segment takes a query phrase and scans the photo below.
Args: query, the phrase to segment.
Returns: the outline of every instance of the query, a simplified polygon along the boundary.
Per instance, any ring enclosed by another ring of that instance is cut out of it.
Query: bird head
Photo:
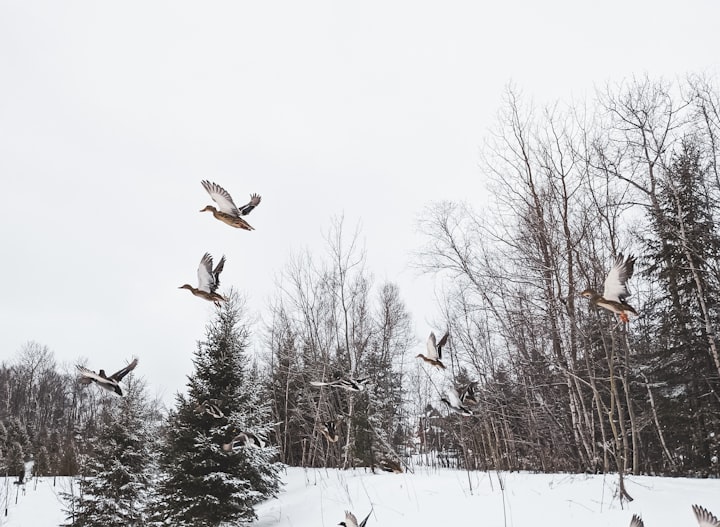
[[[187,289],[192,290],[192,286],[188,284],[185,284],[179,287],[181,289]]]
[[[208,205],[199,211],[202,212],[208,211],[212,212],[216,212],[217,209],[214,206]]]
[[[582,296],[586,298],[592,298],[594,295],[595,294],[593,290],[589,289],[584,289],[580,294],[580,296]]]

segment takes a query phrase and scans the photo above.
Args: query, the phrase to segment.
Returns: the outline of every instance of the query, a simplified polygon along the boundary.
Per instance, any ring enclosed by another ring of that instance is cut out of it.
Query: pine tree
[[[189,378],[188,395],[178,394],[175,410],[168,416],[166,441],[160,461],[166,475],[160,487],[161,501],[164,506],[163,516],[174,525],[211,526],[240,524],[255,518],[254,505],[262,500],[275,495],[279,487],[278,465],[270,460],[277,454],[274,447],[255,448],[241,447],[228,453],[222,448],[242,431],[260,437],[269,437],[270,404],[268,399],[262,399],[258,378],[253,378],[246,353],[249,339],[248,328],[244,321],[244,303],[237,293],[231,291],[222,307],[218,308],[213,319],[206,328],[206,340],[199,343],[194,357],[195,371]],[[224,416],[216,418],[203,410],[202,403],[215,399]]]
[[[688,469],[708,469],[710,456],[708,436],[719,424],[717,399],[703,395],[718,389],[717,374],[708,342],[717,338],[708,334],[708,327],[720,328],[717,299],[720,292],[720,286],[714,273],[720,254],[720,238],[714,221],[713,206],[706,190],[707,174],[703,166],[701,152],[693,140],[684,140],[680,151],[673,158],[659,192],[659,208],[652,211],[651,220],[653,238],[648,238],[649,273],[661,286],[653,299],[652,322],[647,326],[648,340],[661,343],[653,349],[651,378],[664,381],[659,391],[658,412],[667,429],[668,446],[677,458],[676,468],[684,472]]]
[[[111,395],[113,404],[109,406],[101,424],[98,436],[92,440],[92,453],[85,465],[86,475],[80,482],[80,496],[66,496],[73,500],[73,513],[68,512],[68,517],[74,516],[74,525],[78,527],[97,527],[110,525],[143,526],[148,524],[147,502],[151,493],[151,483],[154,472],[152,450],[155,433],[153,422],[149,418],[150,412],[145,394],[144,383],[132,376],[126,378],[126,395],[121,398]]]

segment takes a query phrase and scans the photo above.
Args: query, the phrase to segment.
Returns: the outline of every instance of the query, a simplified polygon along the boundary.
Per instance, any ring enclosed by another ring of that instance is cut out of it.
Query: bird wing
[[[324,382],[318,381],[310,381],[310,385],[318,387],[327,386],[329,386],[333,384],[333,383]]]
[[[138,358],[134,358],[132,362],[123,368],[119,370],[108,378],[118,382],[137,366],[138,362]]]
[[[435,333],[431,331],[427,341],[427,358],[434,360],[437,360],[441,358],[437,348],[436,341]]]
[[[203,179],[202,185],[209,194],[213,200],[217,204],[220,211],[233,216],[237,217],[239,216],[239,212],[230,195],[225,189],[215,183]]]
[[[623,302],[630,294],[626,282],[633,274],[635,258],[630,255],[625,261],[621,252],[616,259],[613,267],[605,280],[604,287],[603,297],[607,300],[618,302]]]
[[[446,395],[451,406],[455,408],[460,408],[462,405],[460,398],[457,391],[454,387],[449,387],[446,391]]]
[[[630,526],[631,527],[644,527],[644,523],[643,521],[638,515],[634,514],[631,519]]]
[[[102,377],[93,371],[79,365],[76,366],[81,376],[79,380],[81,383],[86,384],[93,381],[108,384],[108,379]]]
[[[366,524],[368,519],[372,512],[372,508],[371,510],[368,514],[360,524],[359,527],[365,527]]]
[[[261,200],[261,196],[257,194],[251,194],[250,201],[246,204],[239,208],[239,214],[243,216],[249,214],[254,208],[260,204]]]
[[[353,513],[349,511],[345,511],[345,514],[347,527],[358,527],[357,519]]]
[[[692,508],[699,525],[699,527],[720,527],[720,520],[711,513],[706,509],[702,507],[697,505],[693,505]]]
[[[209,253],[205,253],[200,262],[197,273],[198,273],[198,289],[209,293],[214,292],[217,288],[213,272],[213,261],[212,257]]]
[[[446,343],[449,336],[449,331],[446,331],[446,332],[443,336],[437,343],[437,347],[439,348],[443,347]]]
[[[222,271],[224,267],[224,264],[226,260],[224,255],[223,255],[215,268],[212,272],[213,284],[211,288],[211,292],[214,292],[218,288],[220,283],[219,280],[219,275]]]

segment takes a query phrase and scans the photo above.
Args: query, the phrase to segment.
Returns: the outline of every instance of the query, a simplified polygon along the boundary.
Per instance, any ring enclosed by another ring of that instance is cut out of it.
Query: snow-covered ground
[[[373,474],[361,470],[353,471],[289,468],[283,476],[285,485],[279,497],[258,506],[258,527],[331,527],[344,520],[344,509],[352,510],[360,521],[373,508],[366,527],[386,526],[437,527],[468,525],[496,527],[593,527],[628,526],[633,513],[641,514],[646,527],[697,527],[690,505],[698,503],[720,517],[720,480],[647,477],[628,477],[625,484],[634,501],[621,507],[616,495],[616,476],[473,472],[417,467],[414,474]],[[15,506],[15,485],[6,486],[0,477],[1,505],[0,527],[53,527],[65,521],[58,492],[69,489],[68,478],[58,478],[54,488],[52,477],[27,482],[25,495],[21,493]],[[6,487],[10,490],[9,516],[4,516]]]

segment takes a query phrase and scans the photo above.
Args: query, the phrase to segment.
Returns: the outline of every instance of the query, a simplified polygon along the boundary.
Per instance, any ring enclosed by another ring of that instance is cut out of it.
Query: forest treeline
[[[510,87],[494,128],[481,148],[480,176],[488,180],[488,194],[463,202],[433,202],[417,220],[424,242],[412,259],[417,270],[432,275],[442,291],[435,331],[450,332],[443,359],[447,366],[442,382],[476,387],[471,417],[448,413],[441,403],[441,378],[414,356],[425,345],[414,336],[431,330],[416,325],[396,283],[374,281],[358,231],[350,231],[340,218],[331,222],[324,254],[297,253],[281,272],[270,306],[252,306],[264,313],[263,320],[233,319],[231,326],[253,336],[255,359],[242,365],[242,382],[262,397],[263,423],[255,419],[281,463],[305,466],[396,468],[409,464],[412,454],[437,452],[460,468],[708,476],[720,476],[720,356],[717,333],[720,328],[720,229],[718,225],[720,122],[720,93],[714,78],[694,74],[675,82],[640,77],[598,91],[591,100],[539,107]],[[0,366],[0,464],[11,475],[31,455],[37,474],[77,475],[91,465],[95,441],[116,398],[74,382],[75,372],[58,367],[47,344],[28,343]],[[636,255],[630,302],[640,315],[625,326],[607,311],[594,309],[579,293],[589,286],[599,291],[617,254]],[[148,423],[157,428],[148,446],[168,453],[167,438],[178,433],[172,419],[191,418],[187,408],[201,403],[210,388],[201,383],[178,397],[177,407],[167,410],[145,399]],[[369,380],[362,392],[310,385],[310,381],[331,381],[345,377]],[[225,308],[219,308],[209,328],[217,328]],[[227,440],[230,428],[218,433]]]

